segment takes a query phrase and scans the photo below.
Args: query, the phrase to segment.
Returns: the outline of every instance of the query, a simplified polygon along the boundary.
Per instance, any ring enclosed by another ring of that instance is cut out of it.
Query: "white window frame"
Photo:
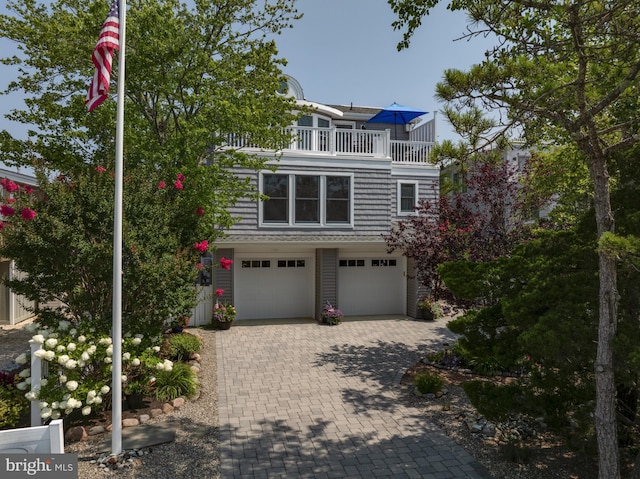
[[[259,180],[259,190],[262,195],[264,192],[264,176],[273,174],[287,176],[288,178],[288,217],[286,222],[264,222],[263,207],[264,201],[260,200],[258,204],[258,212],[259,226],[266,228],[295,228],[299,229],[320,228],[343,229],[353,229],[354,225],[354,174],[350,173],[321,171],[311,171],[297,170],[279,171],[275,172],[268,170],[260,171]],[[319,221],[314,223],[295,223],[295,177],[300,175],[305,176],[316,176],[320,178],[319,191]],[[349,177],[349,221],[344,223],[331,222],[327,222],[327,197],[326,193],[327,177]]]
[[[415,214],[415,210],[407,211],[402,211],[402,200],[401,191],[403,185],[412,185],[414,188],[414,207],[418,206],[419,190],[419,182],[414,180],[399,180],[397,183],[397,214],[400,216],[405,216]]]

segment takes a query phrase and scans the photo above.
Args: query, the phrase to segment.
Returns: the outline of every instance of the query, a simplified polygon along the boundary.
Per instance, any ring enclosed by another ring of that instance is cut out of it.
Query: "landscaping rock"
[[[155,408],[150,410],[150,414],[152,418],[155,418],[163,414],[163,410],[159,408]]]
[[[172,406],[177,409],[178,409],[184,406],[185,403],[185,399],[181,397],[177,398],[172,401]]]
[[[106,432],[106,430],[104,426],[99,425],[91,427],[88,431],[88,435],[91,436],[92,436]]]
[[[169,413],[174,411],[174,407],[170,404],[169,403],[165,403],[162,407],[162,412],[165,413]]]
[[[74,426],[69,429],[65,434],[65,441],[71,443],[80,441],[85,439],[89,436],[83,426]]]
[[[136,426],[140,424],[139,420],[136,418],[128,418],[122,420],[122,426],[123,428]]]
[[[139,420],[142,425],[150,420],[150,415],[146,414],[142,414],[139,416]]]

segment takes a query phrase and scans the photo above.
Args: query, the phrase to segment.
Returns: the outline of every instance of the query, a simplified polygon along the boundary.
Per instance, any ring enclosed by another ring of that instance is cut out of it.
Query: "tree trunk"
[[[600,251],[599,256],[599,319],[597,352],[594,366],[596,391],[595,422],[599,460],[599,479],[620,479],[620,471],[616,416],[616,393],[613,358],[613,340],[616,334],[618,301],[617,282],[617,267],[615,259]],[[614,232],[614,221],[610,203],[609,180],[605,158],[592,158],[590,164],[590,171],[594,185],[594,201],[598,238],[606,232]]]

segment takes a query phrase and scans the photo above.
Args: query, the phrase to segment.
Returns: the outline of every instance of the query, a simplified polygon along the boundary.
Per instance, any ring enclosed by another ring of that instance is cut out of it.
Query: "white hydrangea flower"
[[[160,346],[153,346],[153,351],[158,352],[160,351]]]
[[[65,349],[66,349],[64,345],[58,345],[56,348],[56,352],[60,353],[61,352],[65,351]]]
[[[54,331],[53,329],[50,333],[49,331],[48,337],[51,338],[57,339],[59,337],[58,333],[52,331]]]
[[[16,386],[19,390],[23,391],[26,390],[29,385],[26,381],[22,381],[22,382],[16,384]]]
[[[45,387],[48,383],[48,379],[46,378],[42,378],[41,381],[41,386]]]
[[[165,367],[164,363],[157,363],[156,365],[156,369],[161,370],[159,371],[163,371],[165,368]]]
[[[65,375],[60,375],[59,378],[60,383],[63,384],[67,382],[67,376]]]
[[[94,400],[93,399],[93,403],[98,405],[102,403],[102,397],[100,396],[96,396]]]
[[[77,329],[73,328],[69,331],[69,333],[71,337],[75,337],[77,333]]]
[[[112,358],[110,357],[105,357],[103,361],[108,364],[110,364],[112,362]]]
[[[56,401],[55,401],[51,403],[51,408],[54,409],[54,410],[59,408],[59,403]]]
[[[84,361],[88,361],[90,358],[90,356],[88,352],[86,351],[81,354],[81,359]]]
[[[54,351],[46,351],[43,356],[43,360],[44,359],[48,361],[52,361],[55,357],[55,355]]]
[[[19,377],[24,378],[30,377],[31,373],[31,372],[30,368],[27,368],[23,370],[18,374]]]
[[[106,345],[111,345],[112,343],[112,339],[109,337],[104,337],[99,340],[99,344]]]
[[[137,346],[138,345],[142,342],[142,338],[136,336],[132,341],[132,344]]]
[[[93,354],[96,352],[97,347],[95,345],[91,345],[87,350],[88,354],[92,355]]]
[[[102,387],[100,391],[102,394],[106,394],[109,393],[110,389],[110,387],[106,385]]]
[[[67,408],[67,402],[68,401],[64,400],[58,403],[58,409],[66,410]]]
[[[165,371],[171,371],[173,367],[173,362],[165,358],[164,363],[165,368],[164,366]]]
[[[47,351],[43,349],[40,349],[36,351],[35,350],[34,355],[35,357],[41,359],[43,359]]]
[[[77,363],[80,368],[82,368],[86,366],[86,361],[85,361],[81,359],[77,361]]]
[[[127,381],[128,377],[127,379],[127,375],[123,375],[125,374],[121,375],[121,380],[123,383]]]
[[[45,346],[52,349],[53,348],[57,345],[57,339],[52,337],[50,337],[44,342]]]
[[[76,344],[74,343],[69,343],[67,346],[67,350],[71,352],[75,351],[77,348]]]
[[[39,404],[39,408],[42,409],[49,407],[49,404],[45,401],[40,401]]]
[[[126,361],[127,361],[131,358],[131,354],[129,352],[125,352],[124,354],[123,352],[122,359]]]
[[[45,339],[44,335],[40,334],[37,334],[32,337],[32,341],[35,343],[40,344],[44,344],[45,340]]]
[[[67,409],[76,409],[82,407],[82,402],[74,398],[69,398],[67,401]]]
[[[76,381],[68,381],[65,385],[66,388],[71,391],[75,391],[78,387],[78,382]]]
[[[85,337],[87,336],[81,335],[77,337],[77,342],[81,343],[85,343],[87,338]]]
[[[45,407],[46,408],[41,408],[41,410],[40,417],[43,419],[47,419],[51,417],[52,413],[53,412],[51,408]]]
[[[36,392],[34,391],[30,391],[25,394],[26,399],[30,401],[33,401],[38,399],[38,396]]]
[[[26,364],[28,361],[28,357],[26,353],[21,353],[15,360],[15,362],[19,364]]]
[[[69,407],[64,410],[64,411],[66,415],[68,415],[72,413],[73,412],[73,408],[69,408]]]
[[[63,365],[68,369],[75,369],[78,365],[78,361],[71,359],[70,359]]]
[[[67,355],[63,354],[58,357],[58,363],[61,365],[65,365],[69,360],[71,358]]]
[[[107,351],[105,351],[108,356],[112,356],[113,354],[113,346],[109,346],[106,350]]]
[[[82,410],[82,415],[87,416],[91,414],[91,407],[89,406],[85,406]]]
[[[135,366],[139,366],[141,363],[139,359],[138,358],[134,358],[132,361],[132,365]]]
[[[58,419],[62,416],[61,415],[60,411],[56,410],[54,410],[51,415],[51,419],[54,420]]]

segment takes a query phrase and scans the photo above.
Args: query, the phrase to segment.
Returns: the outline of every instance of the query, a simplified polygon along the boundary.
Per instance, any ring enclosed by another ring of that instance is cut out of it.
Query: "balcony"
[[[286,129],[294,138],[292,142],[283,148],[283,152],[297,152],[311,155],[326,156],[350,156],[362,158],[391,158],[394,163],[411,164],[418,164],[427,163],[434,143],[426,141],[402,140],[391,140],[390,130],[360,130],[352,129],[292,126]],[[238,137],[229,137],[226,146],[236,148],[253,148],[250,144]]]

